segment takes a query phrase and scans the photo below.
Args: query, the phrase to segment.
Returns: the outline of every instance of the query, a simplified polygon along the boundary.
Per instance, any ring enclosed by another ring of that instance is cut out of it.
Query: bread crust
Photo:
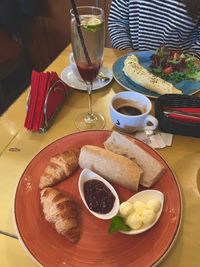
[[[113,131],[111,135],[104,143],[105,148],[115,153],[126,156],[128,158],[136,162],[142,168],[144,173],[140,180],[140,184],[146,187],[151,187],[161,176],[164,172],[165,171],[165,167],[157,160],[148,153],[134,142],[134,140],[129,140],[128,138],[121,134],[115,131]]]
[[[143,172],[141,168],[134,162],[133,162],[127,158],[104,149],[96,146],[86,145],[81,148],[79,159],[79,164],[81,168],[87,168],[95,172],[103,177],[109,181],[113,182],[132,190],[137,191],[139,182]]]

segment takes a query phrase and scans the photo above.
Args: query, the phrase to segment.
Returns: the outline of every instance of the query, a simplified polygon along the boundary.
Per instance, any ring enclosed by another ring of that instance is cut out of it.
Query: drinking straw
[[[92,65],[91,59],[90,59],[87,48],[85,44],[81,29],[81,28],[78,26],[82,24],[80,24],[79,16],[76,6],[75,1],[73,0],[71,0],[72,9],[73,9],[77,25],[77,28],[80,39],[83,49],[86,59],[89,65]]]

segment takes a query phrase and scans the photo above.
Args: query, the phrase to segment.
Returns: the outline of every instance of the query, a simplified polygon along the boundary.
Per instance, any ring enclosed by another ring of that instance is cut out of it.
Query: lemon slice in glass
[[[101,20],[95,16],[90,17],[87,21],[88,22],[83,23],[83,27],[87,30],[93,32],[95,32],[97,28],[98,27],[102,24]]]

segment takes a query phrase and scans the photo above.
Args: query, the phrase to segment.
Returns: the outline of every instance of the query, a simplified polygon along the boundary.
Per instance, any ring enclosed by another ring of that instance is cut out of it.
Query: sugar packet
[[[173,138],[173,135],[168,133],[164,133],[156,131],[139,131],[133,136],[136,138],[142,141],[150,146],[155,149],[156,148],[164,148],[167,146],[171,146]]]

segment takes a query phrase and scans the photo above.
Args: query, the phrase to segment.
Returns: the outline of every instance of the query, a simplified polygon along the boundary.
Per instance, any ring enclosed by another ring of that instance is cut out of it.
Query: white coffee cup
[[[134,132],[140,130],[153,130],[157,128],[158,124],[158,120],[153,116],[149,114],[152,108],[151,102],[145,95],[135,92],[128,91],[122,92],[116,94],[112,99],[109,106],[110,115],[113,123],[116,127],[130,133],[130,132]],[[137,110],[139,114],[134,115],[130,115],[127,111],[137,112]]]
[[[80,81],[84,82],[78,70],[74,57],[73,53],[71,52],[69,55],[69,61],[71,69],[75,77]]]

